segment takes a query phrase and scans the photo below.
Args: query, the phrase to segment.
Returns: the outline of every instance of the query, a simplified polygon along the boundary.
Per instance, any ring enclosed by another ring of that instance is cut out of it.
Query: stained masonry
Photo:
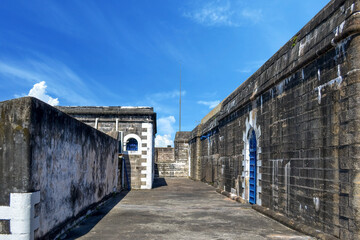
[[[190,136],[190,132],[177,132],[175,137],[174,144],[174,148],[170,147],[159,147],[155,148],[155,158],[157,173],[158,177],[186,177],[190,176],[189,155],[189,148],[188,139]]]
[[[154,137],[156,133],[156,115],[150,107],[61,107],[55,108],[35,98],[26,97],[7,101],[0,102],[0,239],[54,239],[62,232],[72,226],[90,212],[99,204],[123,188],[144,189],[152,188],[154,173]]]
[[[331,1],[331,2],[255,73],[208,114],[193,131],[189,140],[190,148],[191,174],[192,178],[213,184],[217,187],[252,203],[263,206],[342,239],[360,238],[359,172],[360,152],[360,35],[360,2],[353,0]],[[251,141],[256,145],[250,146]]]
[[[0,239],[54,239],[56,235],[89,210],[92,206],[105,199],[117,189],[117,182],[118,151],[117,140],[80,122],[64,113],[34,98],[27,97],[3,102],[0,102],[0,217],[1,230]]]
[[[174,149],[164,151],[174,155],[169,161],[162,161],[164,176],[186,176],[209,183],[233,196],[237,196],[255,206],[263,206],[276,213],[281,213],[296,222],[303,223],[342,239],[360,239],[360,199],[359,195],[360,155],[360,0],[333,0],[255,73],[209,113],[193,131],[177,134]],[[52,238],[56,232],[68,227],[67,223],[76,219],[122,186],[125,180],[123,170],[128,167],[131,188],[151,188],[154,172],[154,136],[156,132],[156,115],[151,108],[91,107],[62,108],[56,109],[33,98],[22,98],[0,103],[0,192],[0,234],[7,234],[8,239]],[[126,164],[119,168],[118,153],[123,154]],[[62,111],[80,120],[73,119]]]

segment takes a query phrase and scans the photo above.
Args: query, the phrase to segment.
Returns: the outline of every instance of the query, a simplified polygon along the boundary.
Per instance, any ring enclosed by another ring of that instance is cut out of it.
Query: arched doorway
[[[256,193],[257,177],[257,164],[256,166],[257,158],[257,146],[256,135],[254,130],[252,130],[251,135],[249,141],[249,157],[250,161],[249,178],[249,203],[252,204],[256,204],[256,199],[257,191]]]

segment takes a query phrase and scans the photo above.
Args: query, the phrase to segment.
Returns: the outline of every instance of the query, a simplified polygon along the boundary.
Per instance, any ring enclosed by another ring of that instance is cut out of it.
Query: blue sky
[[[253,73],[329,2],[325,0],[246,0],[181,0],[82,1],[78,0],[48,1],[2,0],[0,6],[0,101],[28,95],[35,96],[53,105],[74,106],[82,105],[105,106],[152,106],[158,115],[158,128],[157,145],[165,145],[170,144],[178,127],[178,108],[180,65],[182,81],[182,130],[192,130],[215,105],[226,97]]]

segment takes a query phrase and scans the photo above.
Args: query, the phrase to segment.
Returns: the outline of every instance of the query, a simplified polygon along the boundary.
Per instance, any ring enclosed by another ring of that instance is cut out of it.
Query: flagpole
[[[180,91],[179,106],[179,132],[181,132],[181,62],[180,64]]]

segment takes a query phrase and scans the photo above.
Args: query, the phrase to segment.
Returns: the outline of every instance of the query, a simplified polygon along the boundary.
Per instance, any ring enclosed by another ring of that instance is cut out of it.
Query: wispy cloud
[[[75,105],[88,105],[93,103],[96,96],[87,85],[76,73],[63,63],[52,59],[44,58],[19,61],[14,61],[7,59],[6,60],[0,59],[0,75],[6,76],[6,78],[13,82],[11,84],[26,85],[33,84],[45,81],[48,87],[47,90],[50,94],[65,100],[69,103]],[[23,93],[19,95],[24,95]]]
[[[177,113],[178,111],[178,107],[177,109],[180,93],[178,90],[172,90],[170,91],[158,92],[151,94],[149,94],[144,97],[135,103],[137,104],[135,105],[141,105],[141,106],[145,105],[154,107],[155,110],[158,114],[163,115],[173,115]],[[182,97],[186,96],[187,92],[186,90],[185,90],[181,92]]]
[[[242,17],[251,21],[254,23],[258,23],[262,18],[262,10],[260,9],[251,9],[245,8],[247,9],[243,9],[241,12]]]
[[[224,26],[237,27],[241,26],[244,22],[249,21],[253,23],[259,22],[262,18],[262,13],[261,9],[253,9],[247,8],[243,9],[240,5],[230,1],[226,0],[212,0],[199,7],[194,7],[194,9],[185,12],[183,15],[188,18],[200,24],[207,26]]]
[[[46,89],[47,87],[45,81],[44,81],[34,84],[33,88],[30,90],[28,96],[36,97],[37,98],[49,104],[50,105],[55,106],[59,105],[59,103],[58,98],[54,98],[48,95],[47,96]]]
[[[196,22],[201,24],[210,26],[217,25],[233,26],[237,26],[237,23],[233,21],[234,12],[231,10],[229,2],[221,3],[218,1],[214,1],[207,4],[201,8],[191,12],[185,12],[184,16],[194,20]]]
[[[180,91],[176,90],[172,90],[174,91],[162,92],[160,92],[152,94],[149,97],[153,99],[160,100],[170,99],[174,98],[178,98],[180,95]],[[182,91],[181,94],[181,96],[185,96],[186,95],[186,91]]]
[[[165,147],[169,145],[173,145],[173,141],[172,139],[175,132],[175,128],[174,125],[176,121],[174,116],[170,116],[161,118],[157,119],[158,133],[155,139],[155,146],[158,147]]]
[[[220,102],[219,100],[214,100],[216,101],[199,101],[196,103],[203,105],[210,107],[208,108],[211,109],[217,106]]]

